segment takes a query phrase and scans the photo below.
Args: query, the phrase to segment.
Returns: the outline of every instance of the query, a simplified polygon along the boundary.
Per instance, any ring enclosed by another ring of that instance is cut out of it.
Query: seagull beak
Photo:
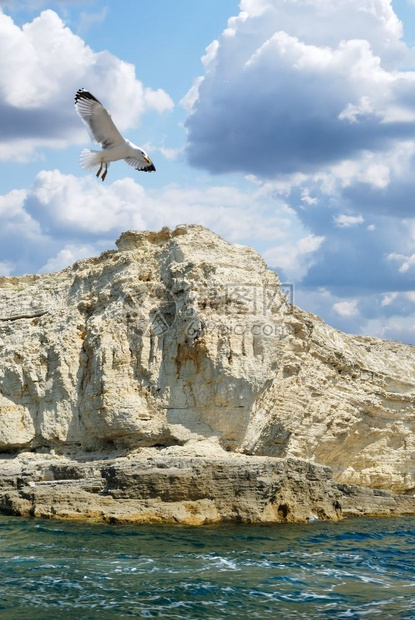
[[[144,157],[145,161],[150,165],[152,164],[152,162],[149,157],[145,156]]]

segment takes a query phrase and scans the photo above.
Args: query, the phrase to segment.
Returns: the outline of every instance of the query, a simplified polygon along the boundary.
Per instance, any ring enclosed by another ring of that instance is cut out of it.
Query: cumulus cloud
[[[339,314],[348,317],[355,316],[359,314],[358,305],[358,300],[343,300],[345,301],[338,302],[333,305],[333,310]]]
[[[207,54],[205,75],[192,92],[193,107],[187,120],[188,136],[187,154],[191,164],[203,167],[213,172],[240,171],[267,177],[298,171],[311,172],[324,165],[350,158],[364,150],[385,151],[393,140],[407,139],[414,136],[415,107],[410,95],[415,81],[415,71],[397,71],[398,63],[409,62],[410,53],[401,40],[402,28],[388,0],[340,0],[334,3],[317,0],[251,0],[241,2],[242,11],[238,17],[232,19],[217,43]]]
[[[364,222],[364,218],[360,215],[355,216],[343,214],[339,214],[333,217],[336,226],[341,227],[348,227],[355,226]]]
[[[0,160],[17,160],[30,157],[36,148],[44,146],[61,147],[85,139],[85,133],[74,112],[73,105],[74,94],[79,87],[88,88],[110,108],[115,121],[121,130],[138,125],[144,112],[151,109],[161,113],[174,107],[172,100],[163,90],[146,87],[136,76],[134,66],[121,60],[107,51],[95,52],[77,35],[72,32],[54,11],[46,10],[30,22],[20,27],[14,23],[13,18],[0,11],[0,110],[3,130],[0,139]]]
[[[301,238],[297,241],[277,245],[270,249],[264,251],[264,257],[268,264],[278,270],[282,270],[286,279],[293,282],[301,280],[316,260],[316,254],[324,240],[323,236],[308,235]]]
[[[398,253],[392,252],[387,258],[392,261],[396,261],[400,264],[398,269],[400,273],[405,273],[409,270],[415,268],[415,253],[409,256],[406,256]]]
[[[58,251],[57,255],[50,258],[47,261],[38,271],[40,273],[46,273],[57,272],[83,258],[87,258],[92,256],[97,252],[93,245],[85,245],[67,244],[64,248]]]
[[[384,295],[381,302],[381,306],[388,306],[395,301],[398,295],[396,292],[391,292],[393,293],[388,293]]]
[[[58,170],[42,170],[30,188],[12,192],[0,197],[0,268],[12,274],[62,269],[78,259],[93,255],[111,247],[121,232],[130,229],[159,229],[166,225],[172,228],[179,224],[201,224],[220,234],[229,241],[254,244],[259,251],[290,243],[294,213],[275,214],[275,199],[266,200],[256,188],[245,191],[231,186],[183,187],[173,183],[151,192],[129,177],[104,185],[98,182],[94,176],[77,177],[64,174]],[[306,254],[313,251],[310,242],[304,242],[301,249]]]

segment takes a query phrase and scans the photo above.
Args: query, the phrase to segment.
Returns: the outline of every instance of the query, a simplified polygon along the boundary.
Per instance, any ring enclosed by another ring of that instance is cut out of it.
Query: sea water
[[[0,620],[116,620],[124,618],[204,619],[332,619],[374,618],[415,619],[415,518],[351,519],[336,523],[316,521],[308,524],[281,524],[269,526],[237,525],[201,527],[131,526],[108,526],[5,517],[0,517]]]

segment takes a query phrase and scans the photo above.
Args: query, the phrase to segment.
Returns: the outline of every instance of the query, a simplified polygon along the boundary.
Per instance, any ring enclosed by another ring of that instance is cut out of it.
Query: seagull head
[[[143,159],[146,163],[147,164],[146,168],[143,169],[148,172],[155,171],[156,169],[152,161],[148,155],[144,150],[140,148],[139,150],[141,155]]]
[[[147,163],[150,165],[153,163],[145,151],[141,149],[139,149],[141,155],[146,162]]]

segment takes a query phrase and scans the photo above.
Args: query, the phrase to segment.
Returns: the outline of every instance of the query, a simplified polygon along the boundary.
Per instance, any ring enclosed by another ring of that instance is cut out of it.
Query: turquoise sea
[[[235,525],[203,527],[125,526],[107,526],[4,517],[0,518],[0,620],[116,620],[124,618],[210,619],[279,619],[372,618],[415,619],[415,518],[371,519],[351,519],[338,523],[316,521],[307,525],[283,524],[269,526]]]

